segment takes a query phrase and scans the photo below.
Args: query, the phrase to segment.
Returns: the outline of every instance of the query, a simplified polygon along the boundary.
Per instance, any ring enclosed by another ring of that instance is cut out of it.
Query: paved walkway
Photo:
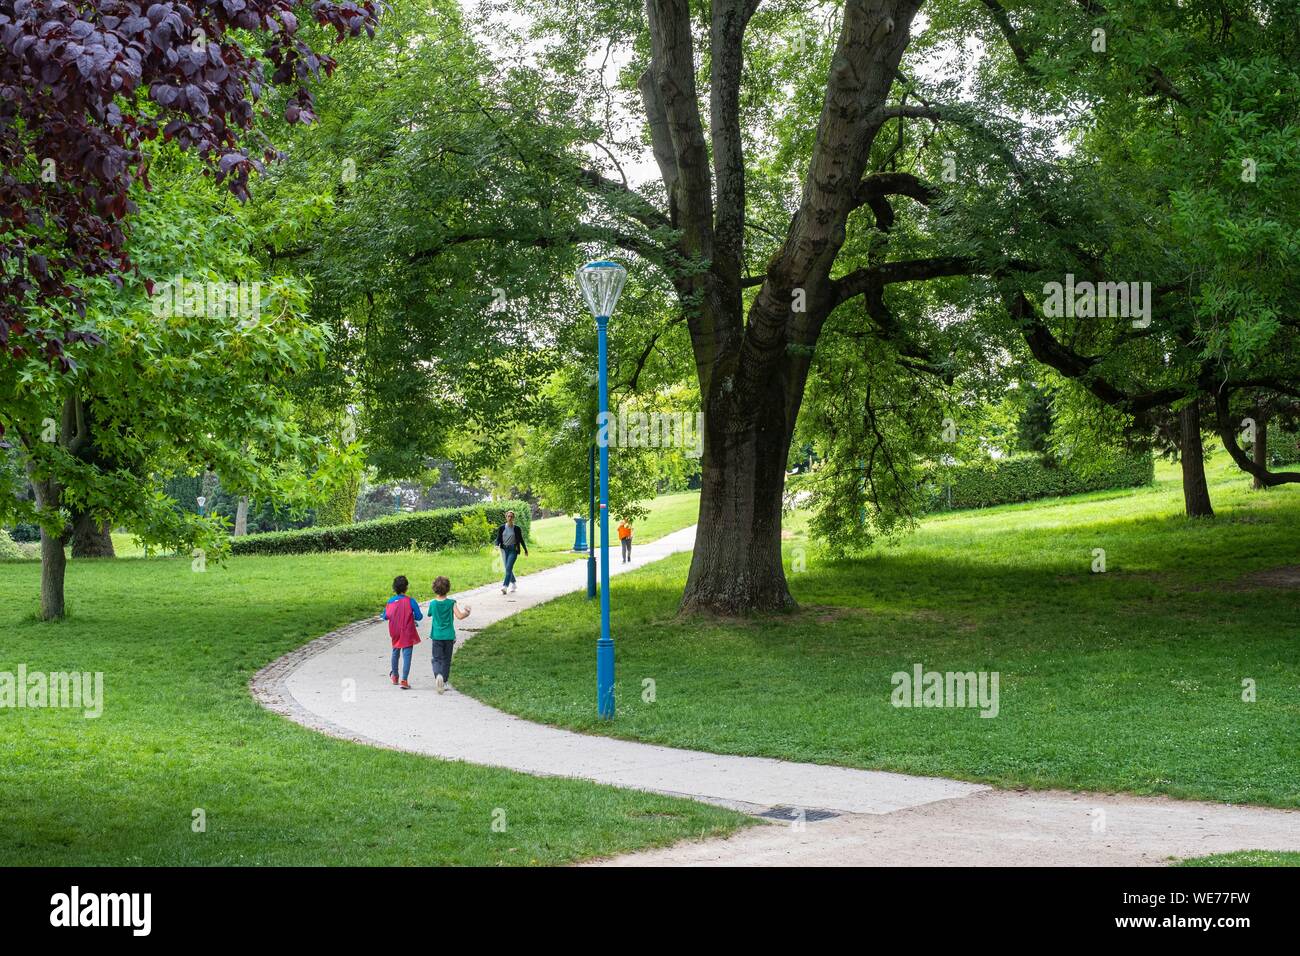
[[[1236,849],[1300,849],[1300,813],[1168,800],[1084,794],[1006,792],[959,781],[749,757],[716,755],[571,732],[510,716],[451,689],[439,698],[429,673],[427,642],[417,649],[412,691],[399,691],[389,683],[387,625],[373,618],[333,632],[274,662],[252,678],[252,692],[265,705],[319,731],[369,744],[547,776],[562,776],[698,799],[752,813],[791,814],[791,823],[749,829],[729,839],[687,844],[618,858],[614,863],[759,864],[1134,864]],[[496,584],[456,595],[474,611],[458,628],[462,642],[486,626],[525,609],[586,587],[586,561],[578,561],[522,577],[519,592],[504,596]],[[615,575],[693,547],[694,527],[634,548],[634,562],[624,565],[612,554]]]

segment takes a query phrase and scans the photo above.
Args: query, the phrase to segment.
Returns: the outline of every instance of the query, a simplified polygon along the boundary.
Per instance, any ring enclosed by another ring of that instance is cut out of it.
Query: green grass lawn
[[[1250,850],[1211,855],[1178,861],[1175,865],[1186,867],[1300,867],[1300,853]]]
[[[647,518],[634,524],[634,544],[653,541],[671,532],[695,523],[698,515],[699,491],[690,491],[661,496],[646,504],[649,511]],[[531,546],[541,551],[571,551],[574,542],[575,526],[573,517],[562,516],[533,521]],[[615,529],[617,523],[612,521],[610,531],[612,547],[617,548]]]
[[[613,586],[613,631],[618,650],[618,719],[609,727],[596,722],[590,706],[595,605],[578,594],[525,613],[484,631],[458,658],[458,688],[511,712],[557,725],[697,749],[958,777],[1001,785],[1124,791],[1300,807],[1300,589],[1261,585],[1251,575],[1300,562],[1300,489],[1285,487],[1259,493],[1220,454],[1209,467],[1217,519],[1185,520],[1176,470],[1162,464],[1155,487],[940,516],[924,521],[916,533],[855,560],[827,561],[804,539],[802,517],[792,519],[786,559],[802,556],[808,570],[789,574],[800,612],[739,622],[679,621],[674,616],[690,558],[680,556],[620,578]],[[998,672],[1001,713],[987,720],[972,708],[893,708],[891,675],[920,663],[926,670]],[[1107,572],[1092,574],[1093,550],[1105,549]],[[1243,679],[1255,681],[1257,701],[1243,702]]]
[[[247,680],[263,664],[340,624],[378,613],[396,573],[410,576],[416,597],[427,598],[432,576],[446,573],[460,590],[494,578],[490,553],[478,555],[348,554],[237,558],[195,574],[187,558],[73,561],[68,569],[69,620],[56,625],[34,620],[40,566],[33,562],[0,562],[0,671],[101,671],[104,675],[104,714],[95,720],[65,709],[0,709],[0,865],[377,864],[551,864],[728,831],[747,819],[703,804],[559,779],[544,779],[345,743],[313,732],[260,708],[248,695]],[[563,563],[567,555],[534,553],[528,571]],[[428,672],[428,643],[417,648],[416,676]],[[387,644],[374,648],[377,673],[387,670]],[[195,809],[206,812],[207,832],[192,832]],[[499,811],[504,811],[505,832],[493,831]]]

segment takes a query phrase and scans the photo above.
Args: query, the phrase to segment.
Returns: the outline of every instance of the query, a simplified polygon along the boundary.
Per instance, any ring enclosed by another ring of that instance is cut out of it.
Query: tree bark
[[[1252,450],[1254,463],[1263,470],[1267,470],[1268,462],[1267,439],[1267,420],[1262,411],[1257,411],[1255,433],[1255,442]],[[1257,474],[1252,477],[1252,490],[1266,490],[1267,487]]]
[[[760,415],[748,424],[737,428],[734,416],[706,411],[700,511],[691,566],[680,609],[684,613],[709,613],[727,615],[790,609],[797,605],[789,592],[782,561],[781,542],[783,491],[790,436],[778,403],[784,401],[783,390],[775,384],[768,397],[773,415]]]
[[[63,536],[53,537],[46,529],[41,530],[41,555],[42,559],[41,580],[41,618],[48,621],[62,619],[66,612],[64,591],[67,560]]]
[[[1190,517],[1214,517],[1204,469],[1203,452],[1198,402],[1192,401],[1179,412],[1180,440],[1180,454],[1186,515]]]
[[[74,514],[72,537],[72,558],[115,558],[115,551],[111,535],[112,522],[96,522],[87,512],[78,512]]]
[[[65,550],[67,534],[53,535],[42,526],[41,535],[41,558],[42,562],[40,603],[42,620],[58,620],[65,616],[64,588],[67,562]],[[33,477],[32,481],[37,507],[40,511],[57,510],[61,505],[63,491],[59,483],[46,479],[37,480]],[[29,476],[31,473],[31,466],[29,461]]]
[[[41,578],[41,616],[43,620],[60,620],[65,614],[64,588],[67,562],[65,548],[69,532],[65,526],[57,536],[50,534],[43,526],[41,536],[42,573]],[[58,441],[69,454],[79,458],[85,453],[90,441],[90,434],[85,404],[78,396],[72,395],[65,399]],[[64,488],[57,480],[39,475],[39,465],[28,455],[26,462],[26,469],[34,491],[38,511],[58,515],[63,508]],[[34,437],[23,435],[23,444],[30,451],[33,446]]]
[[[233,535],[238,537],[247,535],[247,522],[249,507],[249,500],[247,496],[241,496],[238,500]]]

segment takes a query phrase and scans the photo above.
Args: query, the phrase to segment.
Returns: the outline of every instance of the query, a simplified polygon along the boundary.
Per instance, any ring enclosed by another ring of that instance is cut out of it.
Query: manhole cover
[[[761,817],[787,821],[801,819],[806,822],[814,822],[838,817],[840,814],[833,811],[818,809],[808,809],[796,807],[776,806],[757,815]]]

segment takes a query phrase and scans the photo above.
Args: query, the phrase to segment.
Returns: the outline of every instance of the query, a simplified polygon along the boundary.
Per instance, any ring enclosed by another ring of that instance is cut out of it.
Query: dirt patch
[[[816,623],[823,624],[833,623],[842,620],[869,616],[870,612],[865,609],[834,605],[804,605],[800,609],[804,614],[813,618]]]
[[[1300,565],[1287,565],[1247,575],[1239,579],[1235,586],[1239,589],[1266,588],[1289,589],[1300,589]]]

